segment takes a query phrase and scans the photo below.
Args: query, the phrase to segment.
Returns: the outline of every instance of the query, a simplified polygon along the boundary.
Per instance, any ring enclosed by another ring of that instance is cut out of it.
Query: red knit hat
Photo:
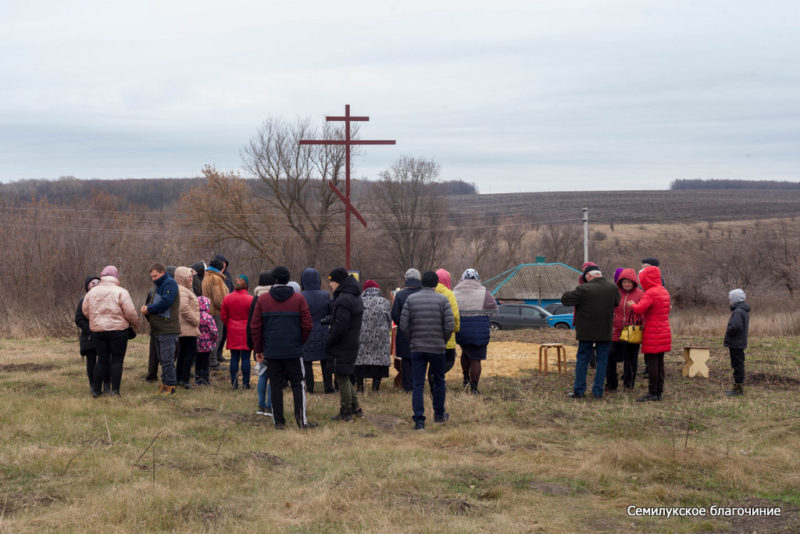
[[[367,280],[363,285],[363,289],[365,290],[369,288],[375,288],[380,289],[380,287],[378,283],[373,280]]]

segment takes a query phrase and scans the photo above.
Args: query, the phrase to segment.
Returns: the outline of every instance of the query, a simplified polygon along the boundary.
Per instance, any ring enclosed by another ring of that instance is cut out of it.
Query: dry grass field
[[[489,532],[800,532],[800,338],[754,337],[747,353],[748,380],[745,398],[727,399],[722,393],[730,381],[729,362],[718,337],[679,337],[673,345],[700,344],[712,346],[711,379],[682,379],[679,350],[668,354],[665,402],[641,404],[634,400],[646,390],[640,377],[636,393],[610,393],[601,401],[569,401],[564,395],[571,387],[572,363],[566,376],[538,374],[534,343],[561,341],[575,347],[570,331],[501,332],[495,337],[479,397],[461,393],[459,371],[450,371],[447,404],[451,421],[413,432],[409,397],[387,386],[379,395],[369,394],[362,400],[367,417],[350,424],[328,421],[338,408],[336,395],[310,395],[307,410],[319,429],[274,431],[270,419],[255,414],[255,392],[230,391],[221,372],[211,389],[180,392],[170,399],[153,396],[154,386],[143,381],[148,338],[141,336],[132,343],[125,364],[121,398],[91,399],[75,341],[56,339],[0,340],[0,532],[87,531],[152,532]],[[781,507],[781,517],[629,517],[625,510],[631,505],[642,507]]]

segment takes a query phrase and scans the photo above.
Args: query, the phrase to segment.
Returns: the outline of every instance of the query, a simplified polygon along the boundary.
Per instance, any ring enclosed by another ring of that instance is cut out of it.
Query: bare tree
[[[446,205],[444,197],[437,193],[433,186],[440,174],[440,166],[432,160],[421,159],[406,156],[399,159],[387,170],[380,174],[381,180],[373,186],[372,191],[377,225],[387,245],[387,258],[391,263],[391,268],[400,273],[412,266],[423,270],[432,268],[439,260],[441,239],[436,227],[444,223],[446,212]]]
[[[273,118],[266,121],[242,151],[243,166],[246,171],[260,180],[263,187],[263,202],[279,214],[287,226],[301,241],[305,250],[307,263],[313,265],[329,245],[324,238],[331,228],[334,216],[342,213],[344,207],[325,181],[338,184],[345,166],[345,148],[341,146],[325,145],[299,145],[303,139],[343,139],[342,131],[325,123],[321,132],[311,126],[309,120],[299,120],[291,125],[279,119]]]
[[[207,166],[202,170],[207,182],[202,186],[193,188],[182,196],[179,205],[179,211],[187,217],[188,227],[194,230],[195,243],[202,245],[214,245],[228,241],[242,242],[250,246],[258,256],[274,264],[280,251],[279,243],[274,234],[274,229],[276,218],[263,200],[254,196],[252,190],[242,177],[234,172],[219,172],[212,166]]]
[[[800,282],[800,276],[797,271],[797,266],[800,259],[800,247],[795,239],[797,233],[795,228],[791,228],[792,225],[787,224],[785,220],[781,220],[770,244],[771,256],[771,270],[774,277],[778,279],[787,290],[791,299],[794,299],[794,292]]]
[[[552,262],[560,262],[570,265],[579,265],[582,252],[582,234],[577,226],[553,224],[546,224],[538,240],[538,247],[548,260]]]

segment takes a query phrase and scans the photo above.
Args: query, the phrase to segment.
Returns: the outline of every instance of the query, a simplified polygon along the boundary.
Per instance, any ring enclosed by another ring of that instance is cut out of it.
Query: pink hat
[[[110,276],[118,279],[119,277],[118,269],[114,266],[113,265],[109,265],[109,266],[104,267],[102,271],[101,272],[101,277]]]

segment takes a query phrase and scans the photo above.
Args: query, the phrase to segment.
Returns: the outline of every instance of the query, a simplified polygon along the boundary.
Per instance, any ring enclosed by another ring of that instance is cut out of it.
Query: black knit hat
[[[216,258],[213,258],[209,263],[209,267],[221,272],[224,270],[224,265],[222,261]]]
[[[422,286],[424,287],[435,288],[439,282],[439,277],[435,272],[431,271],[426,271],[422,276]]]
[[[259,286],[270,286],[274,284],[274,279],[272,271],[264,271],[260,273],[258,283]]]
[[[291,276],[288,268],[284,266],[278,266],[273,269],[272,274],[275,283],[282,284],[287,284],[290,280]]]
[[[349,275],[348,271],[344,267],[340,267],[331,271],[328,277],[330,281],[332,281],[341,284],[346,280]]]
[[[658,259],[654,258],[646,258],[641,260],[641,263],[656,267],[659,267],[659,263]]]
[[[201,280],[204,278],[205,270],[205,264],[202,262],[197,262],[192,265],[191,268],[194,269],[197,274],[197,275]]]
[[[598,266],[594,264],[587,266],[583,272],[583,274],[584,280],[586,274],[593,271],[600,271],[600,270],[599,266]]]

